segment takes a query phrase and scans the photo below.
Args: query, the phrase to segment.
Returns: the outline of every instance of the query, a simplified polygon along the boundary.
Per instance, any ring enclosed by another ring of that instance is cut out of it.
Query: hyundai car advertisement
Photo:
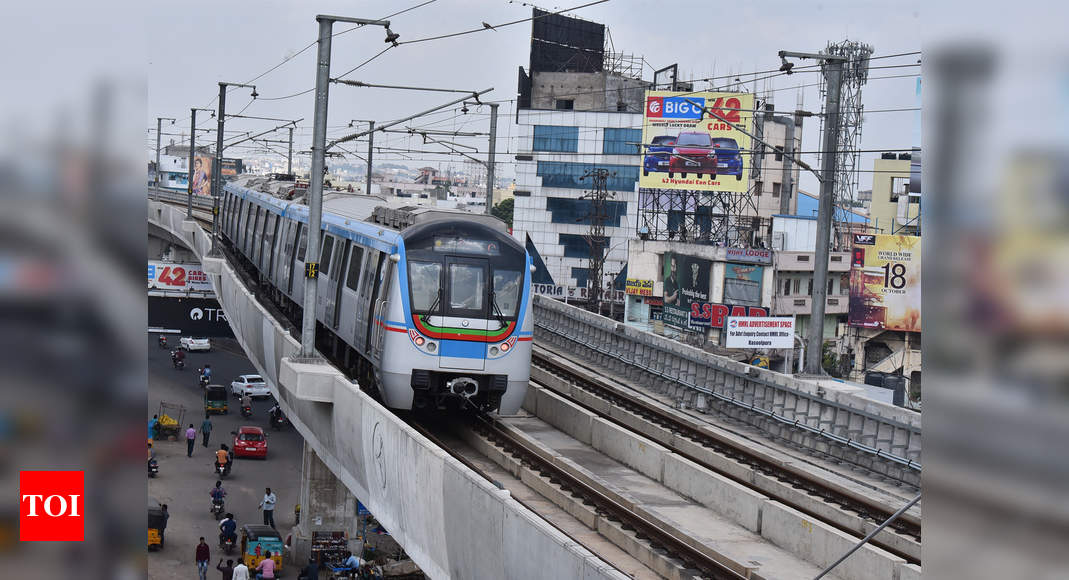
[[[739,128],[750,132],[753,118],[754,96],[746,93],[647,91],[643,123],[643,157],[640,188],[742,192],[749,188],[749,155],[751,140]]]

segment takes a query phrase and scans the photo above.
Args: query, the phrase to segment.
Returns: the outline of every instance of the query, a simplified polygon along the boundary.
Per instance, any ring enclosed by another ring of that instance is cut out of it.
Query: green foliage
[[[508,198],[503,200],[491,208],[492,215],[501,219],[506,223],[507,227],[511,229],[513,226],[514,198]]]

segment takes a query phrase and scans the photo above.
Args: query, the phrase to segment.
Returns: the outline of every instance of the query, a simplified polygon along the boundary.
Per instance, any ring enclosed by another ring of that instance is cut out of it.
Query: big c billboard
[[[639,184],[641,188],[738,192],[746,192],[749,186],[749,166],[751,139],[739,129],[751,132],[755,96],[747,93],[647,91],[643,121],[643,165]]]
[[[915,236],[860,234],[854,234],[850,279],[849,324],[858,327],[921,332],[921,238]]]

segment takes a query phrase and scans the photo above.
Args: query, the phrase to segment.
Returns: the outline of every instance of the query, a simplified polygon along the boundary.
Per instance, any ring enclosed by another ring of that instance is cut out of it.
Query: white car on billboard
[[[241,397],[247,394],[251,397],[267,397],[271,395],[270,391],[260,375],[249,374],[239,376],[236,380],[231,383],[231,393],[236,397]]]
[[[203,337],[182,337],[180,340],[179,347],[188,351],[211,351],[211,344],[209,338]]]

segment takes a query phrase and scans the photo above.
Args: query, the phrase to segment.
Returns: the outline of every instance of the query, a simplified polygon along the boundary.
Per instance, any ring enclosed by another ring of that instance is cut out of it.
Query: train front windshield
[[[410,302],[413,313],[422,315],[489,319],[503,321],[515,319],[518,313],[524,276],[525,254],[518,244],[511,244],[509,240],[496,239],[493,231],[481,232],[439,233],[411,243],[406,242]]]

